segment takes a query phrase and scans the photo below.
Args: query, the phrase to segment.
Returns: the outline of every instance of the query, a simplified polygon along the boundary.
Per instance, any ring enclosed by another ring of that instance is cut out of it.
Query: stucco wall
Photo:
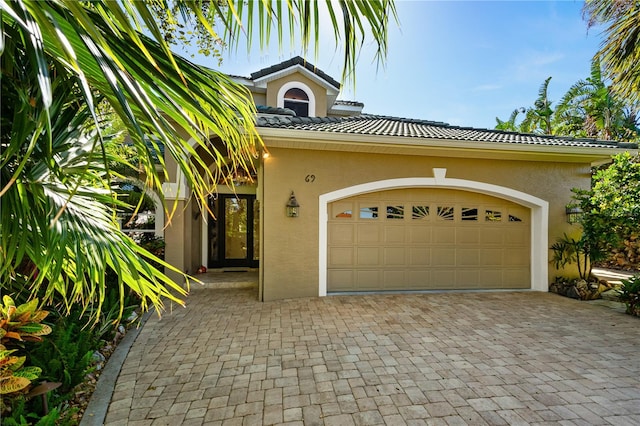
[[[566,224],[565,205],[571,201],[571,187],[589,188],[589,164],[467,159],[437,157],[369,154],[272,148],[270,157],[264,161],[263,200],[263,223],[265,250],[261,265],[263,269],[263,297],[265,301],[284,298],[314,296],[318,295],[318,197],[324,193],[359,184],[386,179],[413,177],[433,177],[432,168],[447,168],[447,177],[483,182],[507,187],[533,195],[549,202],[549,244],[553,243],[563,232],[572,232],[578,228]],[[300,204],[300,218],[286,218],[285,205],[293,189]],[[550,264],[549,279],[553,278],[557,273]]]

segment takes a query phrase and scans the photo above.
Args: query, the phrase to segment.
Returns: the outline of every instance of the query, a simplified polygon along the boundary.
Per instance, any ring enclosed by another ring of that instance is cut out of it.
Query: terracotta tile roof
[[[324,80],[332,86],[338,89],[341,87],[340,83],[335,80],[334,79],[300,56],[295,57],[280,63],[260,70],[255,72],[251,73],[251,79],[255,81],[255,80],[288,68],[295,65],[299,65],[305,68]]]
[[[586,138],[579,138],[517,133],[498,130],[480,129],[465,127],[452,126],[447,123],[367,114],[357,116],[343,117],[291,117],[287,116],[263,117],[257,117],[257,123],[258,127],[351,134],[387,136],[396,137],[406,137],[422,139],[437,139],[481,142],[580,147],[595,148],[622,148],[637,149],[638,144],[610,141],[605,141]]]

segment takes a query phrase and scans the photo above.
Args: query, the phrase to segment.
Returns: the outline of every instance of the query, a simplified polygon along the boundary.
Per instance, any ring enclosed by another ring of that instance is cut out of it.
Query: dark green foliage
[[[640,275],[636,275],[626,280],[622,280],[622,285],[620,299],[622,301],[626,304],[626,312],[631,315],[640,316]]]
[[[61,414],[55,407],[47,415],[41,416],[41,412],[40,407],[35,407],[23,397],[17,398],[13,401],[11,412],[3,415],[2,420],[2,426],[54,426],[59,419]],[[37,411],[32,411],[36,409],[40,409]]]
[[[67,316],[58,315],[53,326],[53,330],[48,339],[31,349],[29,353],[32,363],[43,370],[41,378],[48,381],[62,383],[59,393],[64,394],[83,381],[91,362],[91,357],[94,350],[98,345],[98,341],[95,336],[95,332],[87,324],[80,311],[74,310]]]
[[[613,161],[610,165],[595,172],[592,179],[592,189],[588,191],[582,190],[574,190],[576,200],[584,213],[580,221],[584,231],[584,237],[597,251],[598,256],[591,260],[597,261],[602,260],[607,255],[611,248],[619,248],[622,241],[640,232],[640,157],[625,153],[613,157]]]
[[[594,175],[592,181],[592,189],[587,207],[598,211],[609,219],[614,221],[617,227],[631,227],[636,230],[640,229],[640,157],[625,153],[613,157],[613,161],[608,167],[598,170]]]
[[[611,164],[595,172],[592,178],[592,186],[591,190],[573,189],[575,203],[583,211],[579,221],[583,231],[579,239],[569,238],[566,234],[552,245],[554,256],[552,261],[557,268],[562,268],[568,264],[577,263],[580,278],[587,280],[591,274],[592,263],[604,260],[612,247],[616,247],[630,234],[640,232],[640,158],[625,153],[614,156]]]

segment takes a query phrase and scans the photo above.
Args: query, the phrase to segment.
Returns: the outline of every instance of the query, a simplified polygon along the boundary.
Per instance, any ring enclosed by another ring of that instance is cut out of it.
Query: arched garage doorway
[[[547,275],[548,203],[541,199],[509,188],[468,180],[445,178],[446,169],[434,169],[434,178],[408,178],[377,181],[338,190],[320,196],[319,245],[319,295],[324,296],[328,291],[355,291],[471,288],[528,288],[541,291],[548,290]]]
[[[481,194],[461,190],[413,188],[381,191],[359,195],[330,203],[328,207],[327,291],[332,292],[408,290],[479,289],[530,289],[530,210],[512,202]]]

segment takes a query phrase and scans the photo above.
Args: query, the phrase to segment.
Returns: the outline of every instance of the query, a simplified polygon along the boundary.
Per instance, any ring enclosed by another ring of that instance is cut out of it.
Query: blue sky
[[[589,76],[590,62],[601,40],[598,28],[588,31],[581,12],[583,1],[416,1],[398,0],[397,5],[400,25],[392,27],[389,36],[389,48],[386,67],[376,69],[370,39],[361,52],[357,68],[355,88],[347,82],[341,94],[340,99],[361,101],[365,104],[364,112],[446,122],[455,125],[493,129],[496,116],[506,120],[514,108],[532,106],[543,81],[551,75],[550,99],[557,102],[571,85]],[[303,53],[299,48],[292,48],[286,43],[280,50],[275,43],[265,52],[255,48],[248,53],[244,46],[225,54],[223,65],[219,68],[212,58],[196,57],[192,61],[232,74],[247,76],[252,72]],[[340,80],[343,53],[334,47],[333,36],[322,42],[317,56],[312,52],[306,57],[319,68]]]

